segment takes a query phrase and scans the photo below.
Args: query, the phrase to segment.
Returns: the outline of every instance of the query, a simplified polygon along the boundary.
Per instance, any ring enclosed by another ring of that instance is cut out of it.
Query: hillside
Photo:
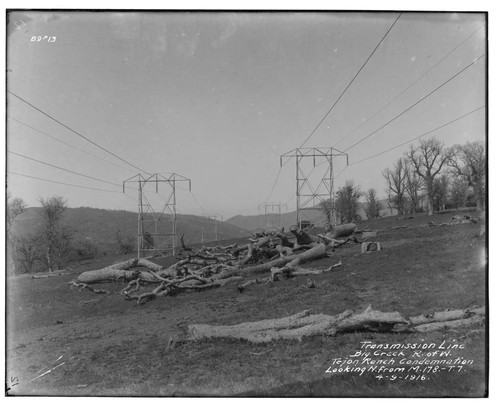
[[[116,251],[116,233],[119,229],[124,236],[136,237],[137,231],[137,213],[119,210],[109,210],[84,207],[78,208],[67,208],[63,218],[63,224],[70,227],[76,231],[75,240],[91,239],[99,246],[101,251],[110,253]],[[204,218],[192,215],[178,215],[177,220],[178,234],[184,233],[186,244],[202,242],[202,235],[204,242],[214,240],[215,228],[213,223],[207,224]],[[27,234],[37,229],[40,223],[41,213],[41,207],[31,207],[16,219],[11,232],[14,237]],[[218,221],[217,226],[218,240],[236,238],[248,235],[248,233],[234,225]]]
[[[261,215],[246,216],[240,215],[232,217],[224,222],[252,232],[254,231],[266,229],[265,217],[262,213]],[[297,211],[291,211],[293,212],[282,213],[280,219],[280,226],[284,226],[287,230],[291,225],[295,225],[297,221]],[[388,216],[393,215],[397,212],[388,208],[388,199],[379,200],[382,206],[380,213],[381,216]],[[310,210],[308,213],[308,218],[317,218],[314,222],[322,223],[326,221],[326,219],[320,210]],[[363,207],[366,203],[360,202],[358,213],[363,221],[367,218]],[[278,224],[277,215],[273,215],[268,221],[272,224],[267,228],[276,228]]]

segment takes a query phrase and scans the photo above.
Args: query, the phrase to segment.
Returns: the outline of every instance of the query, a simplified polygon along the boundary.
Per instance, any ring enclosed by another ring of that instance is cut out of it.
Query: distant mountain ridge
[[[246,216],[242,215],[237,215],[226,220],[225,223],[233,225],[251,232],[260,231],[269,228],[274,229],[278,227],[278,215],[270,215],[268,218],[268,225],[266,228],[266,219],[264,214],[259,215],[250,215]],[[284,227],[287,229],[292,225],[296,225],[297,221],[297,211],[290,212],[282,213],[279,217],[279,226]],[[320,209],[315,210],[310,210],[308,213],[308,218],[303,219],[312,219],[317,224],[323,224],[326,222],[326,218]],[[382,204],[381,216],[389,216],[394,214],[397,212],[389,208],[387,199],[378,200]],[[360,202],[358,213],[363,220],[367,218],[364,210],[365,202]]]
[[[116,233],[119,229],[122,235],[136,237],[137,233],[137,213],[120,210],[110,210],[85,207],[67,208],[64,213],[62,223],[76,231],[74,238],[78,240],[90,239],[96,243],[102,251],[112,252],[117,249]],[[192,215],[177,214],[177,234],[185,233],[184,241],[187,245],[202,242],[207,242],[215,240],[215,222],[207,223],[205,218]],[[25,235],[35,231],[41,223],[42,207],[30,207],[22,214],[17,217],[12,228],[12,237]],[[248,236],[248,232],[232,224],[217,221],[217,232],[218,240],[237,238]]]

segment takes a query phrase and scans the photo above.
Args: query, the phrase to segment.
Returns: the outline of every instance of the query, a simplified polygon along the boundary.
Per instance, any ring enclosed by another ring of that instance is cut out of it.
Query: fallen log
[[[298,267],[288,266],[288,265],[282,268],[272,268],[271,271],[270,281],[276,281],[276,277],[280,275],[285,275],[285,278],[297,277],[300,276],[319,275],[331,271],[338,266],[342,265],[342,262],[339,262],[325,269],[304,268]]]
[[[242,275],[257,274],[264,273],[271,270],[271,268],[276,267],[280,268],[291,262],[290,266],[298,266],[299,264],[314,260],[319,259],[326,256],[326,245],[322,243],[319,243],[312,248],[302,253],[296,255],[292,255],[281,257],[275,260],[270,261],[262,264],[238,270],[238,274]]]
[[[264,237],[263,237],[256,241],[252,244],[253,248],[257,249],[262,247],[266,245],[270,242],[271,238],[268,236]],[[243,246],[237,247],[232,251],[232,255],[234,256],[238,256],[239,254],[240,253],[248,249],[249,245],[245,245]]]
[[[74,281],[72,281],[71,283],[70,281],[70,286],[74,286],[81,290],[87,289],[95,293],[100,294],[111,294],[111,292],[107,290],[103,289],[97,289],[92,287],[85,283],[78,283]]]
[[[265,278],[261,278],[249,280],[241,284],[239,284],[237,288],[240,293],[241,293],[249,286],[255,284],[263,284],[269,282],[269,277],[263,277]]]
[[[465,326],[470,326],[484,323],[484,316],[480,315],[475,315],[469,318],[453,320],[441,322],[433,322],[425,324],[421,324],[417,326],[409,328],[411,332],[430,332],[442,330],[446,330],[453,329]]]
[[[482,308],[466,309],[447,311],[435,312],[431,314],[420,315],[415,317],[409,317],[409,320],[412,326],[414,326],[436,322],[443,322],[455,320],[464,319],[472,317],[476,315],[485,315],[485,309],[483,306]]]
[[[284,233],[280,232],[279,231],[276,235],[276,237],[280,239],[280,242],[281,246],[291,248],[294,246],[293,243],[290,242]]]
[[[299,226],[293,225],[290,227],[290,231],[295,235],[296,239],[296,243],[298,246],[303,245],[309,245],[315,242],[315,240],[303,230],[298,227]]]
[[[109,266],[102,269],[83,272],[77,277],[77,281],[87,284],[99,283],[111,280],[122,279],[129,281],[139,277],[142,273],[138,270],[130,270],[130,269],[142,267],[158,272],[162,270],[163,267],[144,259],[133,258],[126,261]]]
[[[307,310],[284,318],[270,319],[233,325],[210,325],[196,324],[188,326],[189,340],[199,340],[209,338],[225,338],[247,340],[254,343],[261,343],[281,339],[301,339],[307,336],[321,335],[333,336],[337,333],[359,331],[382,332],[428,332],[445,328],[451,328],[474,325],[484,322],[484,316],[480,315],[481,311],[469,318],[443,322],[435,322],[413,326],[398,312],[384,312],[373,310],[370,305],[364,312],[356,314],[349,310],[334,316],[321,314],[313,315]]]
[[[253,259],[254,255],[254,248],[252,244],[248,244],[247,249],[247,255],[243,261],[242,262],[243,266],[244,265],[248,263]]]
[[[392,330],[396,324],[408,324],[408,321],[401,316],[399,312],[382,312],[371,309],[371,304],[361,313],[352,315],[351,317],[344,319],[336,325],[338,331],[346,332],[364,330],[379,332],[386,332]]]
[[[340,237],[346,237],[350,236],[355,233],[356,229],[357,229],[357,225],[353,223],[349,223],[333,226],[329,223],[327,223],[324,228],[325,234],[328,238],[336,239]]]
[[[317,315],[310,315],[309,311],[307,310],[291,316],[279,319],[273,319],[254,322],[250,322],[229,326],[193,325],[188,326],[189,339],[194,340],[198,340],[206,338],[227,338],[247,340],[254,343],[258,343],[269,342],[273,340],[286,339],[296,339],[300,340],[306,336],[312,336],[318,334],[328,334],[331,327],[337,322],[345,317],[350,315],[352,311],[348,311],[336,316],[330,316],[321,314]],[[333,334],[336,332],[332,330]]]
[[[32,276],[32,279],[38,279],[54,277],[59,276],[71,274],[72,273],[65,272],[63,273],[52,273],[37,275],[36,274]]]

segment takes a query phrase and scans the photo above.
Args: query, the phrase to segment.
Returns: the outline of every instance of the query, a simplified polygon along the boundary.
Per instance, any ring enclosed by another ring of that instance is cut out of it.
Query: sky
[[[375,187],[380,198],[386,198],[382,169],[389,167],[409,148],[409,143],[385,153],[381,153],[462,117],[422,139],[434,136],[448,145],[485,140],[486,75],[484,13],[405,13],[385,12],[43,12],[11,12],[7,28],[7,118],[7,151],[8,192],[23,199],[31,206],[39,206],[39,199],[61,194],[71,207],[85,206],[135,211],[137,207],[137,184],[128,184],[124,194],[121,182],[140,173],[177,173],[191,180],[191,193],[186,182],[177,183],[176,196],[177,212],[185,214],[219,214],[225,219],[235,215],[256,215],[265,202],[286,202],[288,212],[295,209],[296,178],[293,160],[280,167],[280,156],[299,147],[333,147],[349,155],[349,167],[340,156],[334,163],[335,190],[350,179],[364,191]],[[169,184],[160,184],[160,195],[169,196]],[[313,180],[323,168],[324,164],[311,172]],[[88,139],[51,120],[47,114]],[[47,164],[81,174],[70,173]]]

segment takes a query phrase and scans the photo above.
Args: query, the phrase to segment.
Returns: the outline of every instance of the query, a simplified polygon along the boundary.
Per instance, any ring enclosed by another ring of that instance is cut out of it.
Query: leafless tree
[[[341,223],[357,221],[359,218],[358,210],[359,200],[362,194],[358,186],[355,186],[353,180],[346,180],[345,184],[337,193],[337,198],[336,205],[338,214],[339,214]]]
[[[453,174],[464,179],[473,190],[478,212],[484,209],[485,191],[486,160],[485,153],[485,147],[483,143],[477,141],[475,142],[468,142],[464,145],[458,145],[454,147],[455,153],[453,157],[448,162]]]
[[[47,199],[40,198],[40,202],[42,206],[42,211],[43,221],[41,227],[41,231],[45,245],[45,262],[50,272],[64,264],[68,255],[71,250],[70,244],[73,233],[69,228],[63,226],[61,222],[64,213],[67,207],[67,202],[61,196],[54,196]]]
[[[377,199],[376,190],[372,188],[370,188],[364,195],[366,200],[366,204],[364,207],[364,209],[368,219],[371,219],[376,218],[380,216],[381,205],[379,201]]]
[[[7,255],[7,268],[9,272],[15,273],[16,271],[15,248],[12,241],[11,230],[13,224],[16,218],[20,215],[25,212],[27,207],[24,201],[20,198],[12,198],[10,194],[11,193],[7,193],[6,200],[6,231],[7,247],[6,251]]]
[[[26,236],[20,237],[14,239],[13,245],[15,246],[16,256],[16,261],[23,267],[25,272],[29,273],[33,272],[35,264],[40,260],[42,256],[40,235],[35,233]]]
[[[467,181],[463,178],[459,176],[454,178],[451,185],[450,193],[450,197],[451,201],[455,208],[463,207],[466,205],[467,201],[468,194],[470,187]]]
[[[9,192],[7,195],[7,213],[6,218],[7,232],[10,236],[10,231],[13,224],[16,218],[20,215],[25,212],[27,207],[24,201],[20,198],[12,198]]]
[[[394,204],[400,216],[405,213],[405,196],[407,184],[406,179],[406,174],[404,160],[400,157],[394,165],[392,170],[387,168],[382,171],[382,174],[386,182],[389,202],[390,204]]]
[[[428,214],[432,215],[434,211],[433,202],[434,204],[434,181],[436,177],[450,161],[454,155],[454,148],[445,148],[444,143],[435,138],[431,138],[427,140],[421,140],[418,147],[411,145],[407,157],[413,166],[415,173],[423,179],[427,197],[427,204]]]
[[[435,208],[437,211],[441,210],[445,210],[449,197],[450,185],[450,180],[449,176],[445,173],[442,174],[434,179],[433,191]]]
[[[417,176],[409,160],[405,158],[404,162],[405,178],[406,186],[405,184],[406,194],[408,198],[409,212],[416,213],[419,207],[419,203],[420,199],[419,192],[421,191],[423,183],[421,177]]]

